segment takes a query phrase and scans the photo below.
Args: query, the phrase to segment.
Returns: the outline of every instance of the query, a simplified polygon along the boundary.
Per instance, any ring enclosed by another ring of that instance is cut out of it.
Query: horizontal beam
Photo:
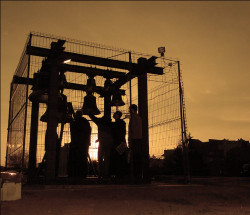
[[[117,68],[136,72],[140,69],[138,64],[129,62],[116,60],[87,55],[74,53],[64,51],[60,53],[60,58],[65,59],[71,59],[71,61],[89,64],[102,66],[114,68]],[[43,57],[47,57],[51,56],[51,49],[48,49],[39,47],[31,46],[27,46],[26,53],[30,55],[33,55]],[[148,71],[147,72],[149,73],[162,75],[163,73],[163,68],[159,67],[153,67]]]
[[[67,83],[67,86],[66,84],[65,89],[77,90],[86,91],[84,90],[86,86],[87,85],[84,85],[73,83]],[[97,86],[96,86],[94,90],[94,92],[99,94],[101,95],[105,92],[103,87]],[[121,95],[125,95],[125,90],[119,89],[119,90],[121,94]]]
[[[119,88],[125,84],[129,81],[136,77],[136,75],[135,75],[131,72],[128,73],[123,77],[114,82],[113,85],[115,88]]]
[[[121,78],[125,76],[126,74],[126,73],[115,71],[110,70],[106,70],[95,68],[88,67],[75,65],[66,64],[62,64],[61,66],[60,64],[60,68],[64,70],[65,71],[69,71],[79,73],[83,73],[88,75],[101,76],[108,78]]]
[[[13,77],[13,81],[11,81],[15,84],[25,84],[32,85],[34,84],[34,80],[31,78],[20,77],[15,75]],[[85,91],[85,89],[86,85],[78,84],[74,83],[70,83],[68,81],[64,89],[77,90]],[[102,94],[105,92],[103,87],[97,86],[96,86],[94,90],[95,93]],[[125,90],[119,89],[120,93],[123,95],[125,95]]]
[[[32,87],[34,82],[32,78],[20,77],[16,75],[14,75],[13,78],[12,83],[15,84],[19,84],[32,85]]]

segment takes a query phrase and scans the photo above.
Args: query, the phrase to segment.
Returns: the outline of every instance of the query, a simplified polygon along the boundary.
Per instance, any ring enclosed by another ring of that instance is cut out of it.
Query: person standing
[[[88,162],[87,160],[88,156],[88,152],[90,144],[91,128],[89,121],[86,118],[82,117],[82,113],[81,111],[77,111],[75,115],[75,119],[70,123],[71,141],[70,147],[69,158],[69,170],[68,172],[70,177],[81,177],[85,178],[87,176],[88,166]]]
[[[105,116],[104,116],[100,118],[95,117],[92,113],[89,116],[97,126],[98,128],[98,139],[99,143],[98,150],[98,158],[99,174],[99,178],[109,178],[110,174],[110,162],[111,150],[113,146],[113,142],[112,125],[111,119]]]
[[[127,164],[126,159],[126,155],[125,151],[127,147],[126,146],[126,142],[125,138],[126,132],[126,124],[124,120],[122,118],[121,120],[122,112],[118,111],[116,111],[113,115],[114,120],[115,118],[115,122],[113,124],[114,148],[113,146],[111,160],[111,165],[115,174],[117,177],[121,177],[125,175],[127,173],[126,168]]]
[[[131,164],[133,171],[132,173],[136,181],[137,182],[141,182],[143,175],[142,177],[143,159],[143,148],[142,143],[143,145],[142,138],[142,121],[140,117],[137,113],[137,105],[133,104],[129,107],[130,117],[129,126],[128,137],[128,141],[129,147],[131,151]]]

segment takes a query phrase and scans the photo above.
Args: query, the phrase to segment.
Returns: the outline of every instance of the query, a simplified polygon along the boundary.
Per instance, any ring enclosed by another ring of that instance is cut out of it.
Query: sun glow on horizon
[[[89,148],[89,155],[92,161],[93,160],[98,160],[98,148],[99,144],[98,140],[94,140],[96,139],[92,138],[92,134],[91,136],[91,144]]]

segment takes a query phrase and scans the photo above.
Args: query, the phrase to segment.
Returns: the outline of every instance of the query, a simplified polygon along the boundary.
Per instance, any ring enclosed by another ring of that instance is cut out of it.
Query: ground
[[[190,184],[185,185],[177,181],[160,181],[145,185],[106,185],[102,184],[88,185],[69,185],[23,186],[22,191],[22,199],[15,201],[1,202],[1,209],[2,215],[43,215],[47,214],[52,215],[187,215],[199,215],[203,214],[208,215],[250,215],[250,178],[195,178]]]

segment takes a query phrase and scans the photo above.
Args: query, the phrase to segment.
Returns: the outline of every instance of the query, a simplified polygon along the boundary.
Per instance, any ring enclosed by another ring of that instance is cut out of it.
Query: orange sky
[[[23,49],[27,37],[30,31],[36,31],[123,48],[156,55],[158,46],[166,46],[166,57],[177,57],[182,63],[181,67],[183,73],[188,130],[193,137],[205,141],[211,138],[222,139],[236,139],[241,138],[250,140],[250,18],[250,2],[246,1],[210,1],[206,2],[200,1],[130,1],[86,1],[54,1],[1,1],[1,161],[4,161],[7,136],[7,128],[10,84]]]

